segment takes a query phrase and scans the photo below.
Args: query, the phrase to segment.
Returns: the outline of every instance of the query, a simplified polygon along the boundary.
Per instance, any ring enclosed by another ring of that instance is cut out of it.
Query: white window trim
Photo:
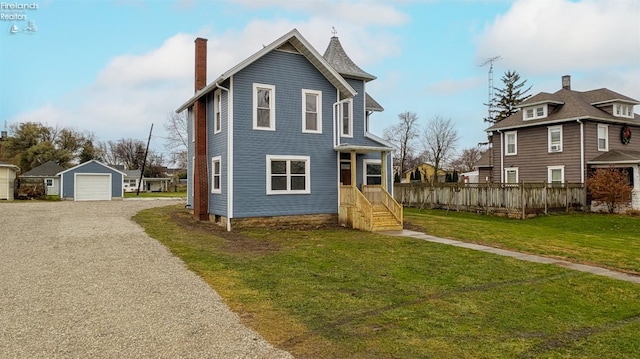
[[[504,152],[505,156],[510,156],[517,155],[517,131],[508,131],[510,132],[505,132],[505,143]],[[510,153],[508,149],[509,148],[508,143],[508,137],[511,135],[515,136],[514,137],[514,152]]]
[[[558,125],[556,126],[548,126],[548,152],[551,153],[563,152],[563,127],[562,125]],[[553,144],[552,143],[552,138],[551,133],[555,130],[559,130],[560,134],[560,141],[558,149],[556,149],[552,148]]]
[[[322,134],[322,92],[315,90],[302,89],[302,133],[309,133]],[[316,105],[317,113],[316,111],[317,117],[317,130],[310,130],[306,129],[306,94],[311,94],[316,95],[317,102]]]
[[[53,178],[46,178],[45,181],[45,185],[48,187],[54,187],[54,185],[55,183]],[[51,183],[49,186],[48,181],[51,181]]]
[[[381,165],[381,160],[371,159],[365,159],[364,161],[363,159],[362,176],[362,182],[363,184],[367,184],[367,166],[372,164],[375,165]],[[380,174],[381,182],[384,181],[384,180]]]
[[[519,183],[519,168],[517,167],[507,167],[509,168],[504,168],[504,173],[505,183]],[[516,181],[514,182],[507,182],[508,178],[508,177],[507,173],[510,171],[515,171],[516,179]]]
[[[340,137],[345,137],[352,138],[353,136],[353,114],[353,102],[352,98],[351,98],[341,101],[340,100],[339,112],[339,116],[340,122],[339,120],[340,127],[339,129],[340,133]],[[345,134],[343,131],[344,126],[343,121],[342,104],[344,103],[348,103],[349,113],[349,133]]]
[[[276,122],[275,113],[276,100],[275,99],[276,94],[275,91],[275,86],[271,85],[255,83],[253,85],[253,129],[256,130],[275,131],[276,127],[275,122]],[[257,93],[258,89],[267,89],[271,91],[269,98],[270,114],[270,120],[269,127],[261,127],[257,125],[257,100],[258,102]]]
[[[211,182],[211,193],[217,194],[221,194],[222,182],[222,169],[221,156],[214,156],[216,157],[212,157],[211,166],[211,171],[212,175]],[[215,174],[215,163],[217,162],[219,163],[219,167],[220,173]],[[219,179],[219,188],[214,188],[215,180],[216,175]]]
[[[598,151],[602,151],[607,152],[609,149],[608,125],[598,124],[597,127],[597,145]],[[600,147],[600,138],[601,140],[600,133],[600,128],[603,128],[604,130],[605,147],[603,148]]]
[[[547,166],[548,172],[548,179],[547,183],[550,184],[552,184],[552,171],[555,170],[561,170],[561,183],[564,184],[565,182],[565,173],[564,169],[565,167],[564,165],[560,165],[558,166]]]
[[[532,106],[524,108],[523,107],[522,113],[523,119],[524,121],[537,119],[546,118],[548,115],[548,104],[543,104],[541,105]],[[541,108],[541,106],[543,110],[543,114],[540,116],[538,116],[537,111],[537,109]],[[533,110],[533,114],[531,117],[527,116],[527,110]]]
[[[294,194],[307,194],[311,193],[311,189],[310,156],[290,156],[270,155],[266,155],[266,191],[267,195]],[[271,190],[271,161],[287,161],[287,190]],[[290,190],[290,161],[305,161],[305,190]]]
[[[618,117],[629,118],[634,118],[633,105],[621,103],[615,103],[614,106],[613,112],[614,116]]]
[[[214,93],[214,109],[215,107],[214,114],[214,134],[220,133],[222,129],[222,97],[221,90],[216,90]],[[220,119],[219,124],[218,122],[218,115]]]

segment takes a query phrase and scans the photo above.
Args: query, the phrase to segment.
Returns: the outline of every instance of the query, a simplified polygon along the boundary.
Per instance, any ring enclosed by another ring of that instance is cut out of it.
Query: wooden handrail
[[[400,224],[403,224],[403,209],[402,205],[397,202],[384,188],[381,188],[381,201],[384,206],[389,210]]]

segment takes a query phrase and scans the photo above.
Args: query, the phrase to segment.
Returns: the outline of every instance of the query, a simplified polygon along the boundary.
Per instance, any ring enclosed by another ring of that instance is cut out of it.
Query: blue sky
[[[358,65],[378,78],[367,85],[367,90],[386,110],[372,116],[372,132],[382,135],[384,129],[396,123],[398,113],[406,111],[416,112],[422,123],[435,116],[452,119],[461,137],[460,150],[486,140],[484,119],[488,94],[488,66],[478,66],[488,58],[502,56],[494,65],[494,82],[499,88],[501,75],[508,70],[517,70],[531,87],[531,93],[556,91],[561,88],[561,75],[572,75],[572,89],[587,90],[605,87],[640,101],[640,1],[634,0],[483,0],[365,1],[267,0],[211,1],[183,0],[171,1],[117,0],[111,1],[33,0],[3,2],[0,16],[0,125],[32,121],[90,131],[101,141],[134,138],[146,140],[150,125],[154,123],[153,149],[162,153],[164,130],[162,126],[169,114],[193,95],[193,40],[198,36],[208,38],[208,79],[211,80],[293,28],[297,28],[319,52],[323,53],[335,28],[345,50]],[[8,4],[38,4],[37,9],[10,9]],[[35,32],[24,31],[30,20],[35,27]],[[10,34],[13,25],[19,30]]]

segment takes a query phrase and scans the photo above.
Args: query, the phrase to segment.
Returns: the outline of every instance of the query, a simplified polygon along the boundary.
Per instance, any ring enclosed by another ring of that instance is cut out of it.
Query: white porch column
[[[381,151],[381,185],[384,190],[388,192],[387,173],[387,158],[386,153],[385,151]]]
[[[636,166],[632,166],[633,172],[633,177],[634,187],[632,190],[632,199],[631,208],[635,210],[640,210],[640,165],[634,165]]]

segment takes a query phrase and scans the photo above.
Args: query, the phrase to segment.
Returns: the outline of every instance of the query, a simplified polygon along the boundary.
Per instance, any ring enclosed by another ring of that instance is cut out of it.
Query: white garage
[[[75,194],[74,201],[110,200],[112,197],[111,190],[111,174],[83,174],[75,173]]]
[[[14,200],[14,183],[16,176],[16,172],[19,171],[19,167],[9,163],[4,162],[0,162],[0,200]]]
[[[123,183],[125,175],[124,173],[100,162],[96,160],[91,160],[66,170],[59,173],[61,184],[61,198],[77,201],[93,201],[119,199],[123,199]]]

